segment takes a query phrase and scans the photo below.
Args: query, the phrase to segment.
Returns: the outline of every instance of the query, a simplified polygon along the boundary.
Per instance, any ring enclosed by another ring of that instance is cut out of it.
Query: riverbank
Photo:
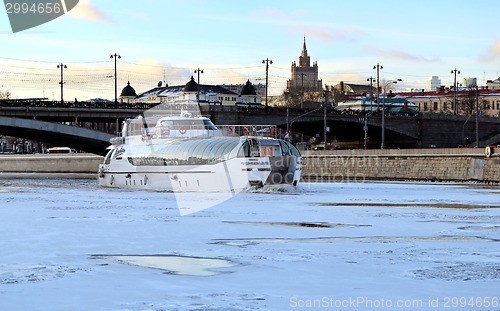
[[[442,149],[427,149],[375,150],[346,150],[324,151],[303,151],[303,179],[310,181],[320,180],[335,181],[391,180],[438,181],[447,181],[460,182],[475,181],[489,183],[500,183],[500,157],[496,149],[490,157],[485,156],[485,148],[469,149],[464,148]]]
[[[95,176],[97,172],[99,164],[103,162],[103,157],[94,154],[78,153],[73,154],[28,154],[24,155],[10,154],[4,154],[0,155],[0,177],[24,176],[29,179],[31,174],[37,174],[37,176],[57,177],[57,178],[77,175],[81,177],[90,174]]]

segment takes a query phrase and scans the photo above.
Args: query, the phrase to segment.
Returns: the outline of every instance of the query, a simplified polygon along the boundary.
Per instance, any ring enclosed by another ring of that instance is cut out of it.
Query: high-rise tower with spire
[[[311,67],[310,57],[308,54],[306,46],[306,39],[304,35],[304,39],[302,52],[298,59],[298,66],[294,60],[291,66],[291,79],[287,81],[287,85],[286,92],[292,94],[300,94],[302,91],[307,92],[317,92],[322,90],[322,81],[318,79],[318,66],[316,61]]]

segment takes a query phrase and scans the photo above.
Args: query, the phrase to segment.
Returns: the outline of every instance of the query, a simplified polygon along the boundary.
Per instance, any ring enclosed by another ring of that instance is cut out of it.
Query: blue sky
[[[264,82],[265,70],[262,60],[268,58],[274,61],[270,68],[270,93],[278,94],[282,92],[290,75],[290,64],[300,56],[304,34],[311,61],[318,63],[320,76],[324,84],[333,85],[342,81],[363,84],[368,77],[377,75],[372,65],[383,64],[380,80],[402,78],[401,88],[423,88],[429,76],[438,75],[444,85],[451,85],[453,81],[452,68],[460,69],[459,81],[464,77],[477,77],[479,83],[500,77],[500,33],[498,29],[498,15],[500,2],[492,0],[465,1],[461,0],[384,1],[315,1],[265,1],[193,0],[189,1],[147,0],[138,1],[80,0],[79,4],[68,14],[35,28],[13,34],[5,10],[0,10],[0,90],[8,90],[16,97],[59,97],[60,71],[55,67],[62,62],[69,67],[65,70],[65,95],[70,98],[87,99],[97,97],[112,98],[114,94],[113,63],[109,56],[115,52],[123,56],[118,62],[118,85],[120,90],[129,80],[139,93],[155,86],[160,79],[172,85],[186,83],[195,68],[202,68],[201,83],[211,84],[226,83],[244,83],[248,78],[254,83]]]

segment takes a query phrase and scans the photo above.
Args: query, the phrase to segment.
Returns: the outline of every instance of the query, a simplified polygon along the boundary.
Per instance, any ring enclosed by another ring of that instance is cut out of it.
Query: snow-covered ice
[[[180,216],[174,194],[99,188],[94,180],[31,179],[3,180],[0,184],[0,310],[265,310],[350,309],[363,310],[384,309],[433,310],[441,309],[500,310],[500,188],[474,184],[418,183],[305,183],[297,190],[271,188],[242,193],[214,207],[186,216]]]

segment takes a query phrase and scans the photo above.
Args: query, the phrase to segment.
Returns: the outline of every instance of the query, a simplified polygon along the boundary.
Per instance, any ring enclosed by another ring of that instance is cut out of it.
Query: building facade
[[[500,90],[500,76],[498,79],[492,80],[487,80],[487,84],[486,84],[488,89],[491,90]]]
[[[319,80],[318,75],[318,67],[317,62],[314,62],[312,66],[311,65],[310,57],[307,51],[305,37],[304,38],[303,47],[302,52],[298,59],[298,64],[294,61],[291,66],[291,79],[287,81],[286,92],[290,94],[299,94],[303,92],[318,92],[322,91],[322,80]]]
[[[241,105],[261,106],[261,101],[260,97],[256,92],[253,84],[249,81],[243,86],[239,94],[218,85],[209,85],[199,84],[192,77],[185,85],[157,87],[138,95],[135,102],[158,103],[170,103],[174,104],[180,102],[187,102],[185,101],[197,102],[201,105],[224,105],[228,106]]]
[[[495,117],[500,117],[500,89],[494,90],[487,88],[479,89],[477,94],[472,90],[465,88],[458,89],[456,94],[443,86],[439,90],[427,92],[416,92],[398,93],[398,95],[404,97],[418,107],[420,112],[427,113],[435,113],[454,114],[454,106],[455,98],[458,105],[468,97],[472,96],[477,100],[479,113],[481,115]]]
[[[431,76],[427,81],[426,91],[435,91],[441,87],[441,81],[438,76]]]

